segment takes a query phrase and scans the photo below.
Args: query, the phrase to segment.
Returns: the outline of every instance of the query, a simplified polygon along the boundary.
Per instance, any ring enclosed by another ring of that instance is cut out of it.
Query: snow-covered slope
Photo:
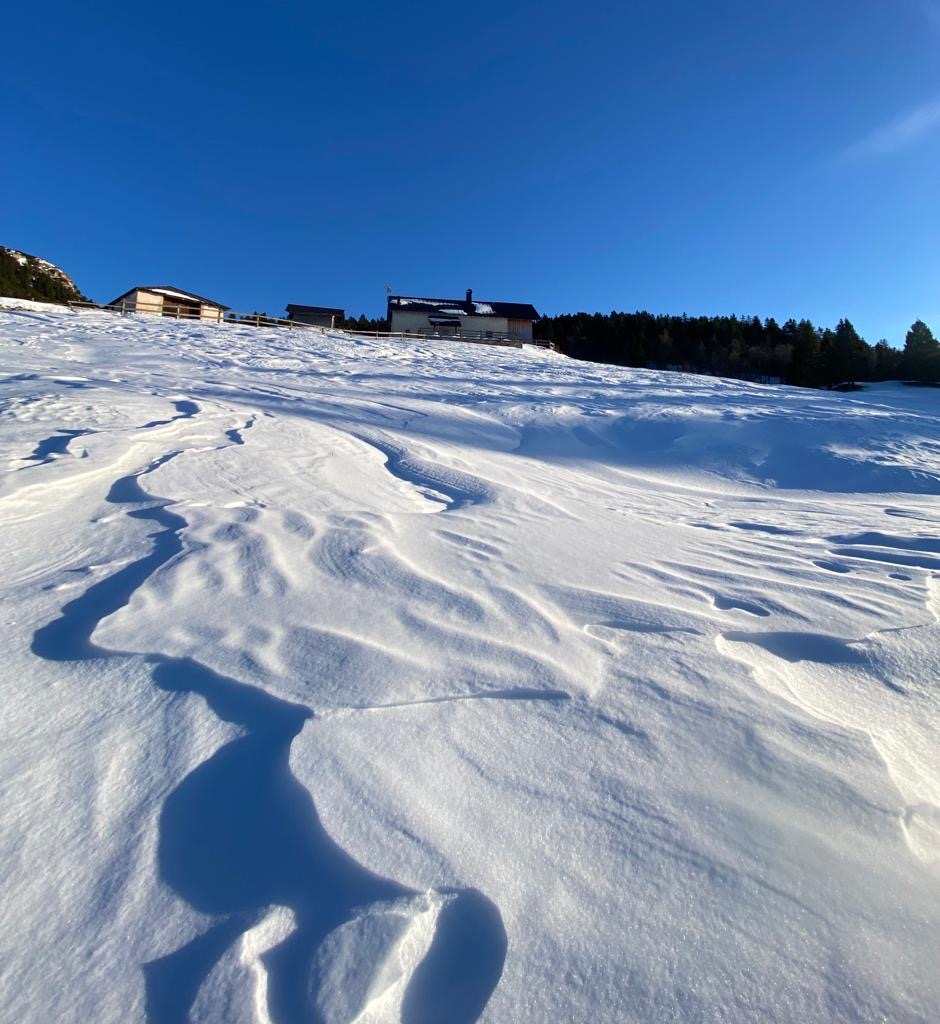
[[[940,1018],[940,572],[940,392],[886,385],[845,396],[575,363],[547,352],[389,341],[35,309],[0,313],[2,621],[2,1017],[18,1021],[392,1022],[933,1021]]]

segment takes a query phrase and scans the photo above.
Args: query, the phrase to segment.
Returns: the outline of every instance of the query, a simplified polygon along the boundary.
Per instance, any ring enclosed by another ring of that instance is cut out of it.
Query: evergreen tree
[[[874,370],[873,377],[877,380],[888,380],[896,378],[900,373],[901,352],[889,344],[886,339],[880,339],[874,349]]]
[[[906,337],[902,360],[902,370],[905,376],[920,382],[940,382],[940,345],[927,325],[919,320],[913,324]]]
[[[838,324],[835,333],[835,358],[838,374],[841,379],[853,381],[869,379],[870,369],[867,347],[849,320],[843,318]]]
[[[783,330],[785,338],[792,347],[792,355],[791,368],[788,382],[796,385],[813,387],[821,384],[820,349],[820,340],[818,332],[810,321],[804,319],[798,323],[791,319],[785,325]]]
[[[363,313],[358,318],[353,316],[346,317],[337,323],[337,327],[349,331],[357,331],[373,333],[387,332],[389,328],[386,318],[368,318]]]

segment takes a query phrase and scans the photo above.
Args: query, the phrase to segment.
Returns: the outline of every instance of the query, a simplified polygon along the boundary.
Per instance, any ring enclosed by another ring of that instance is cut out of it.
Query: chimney
[[[472,289],[467,288],[466,293],[466,305],[469,313],[473,311],[472,298]]]

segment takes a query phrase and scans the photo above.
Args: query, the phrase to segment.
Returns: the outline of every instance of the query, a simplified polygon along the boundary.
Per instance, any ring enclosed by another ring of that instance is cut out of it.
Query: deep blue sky
[[[91,297],[105,302],[135,283],[173,283],[241,309],[279,312],[287,302],[336,305],[371,314],[384,313],[384,285],[405,294],[460,295],[471,285],[479,298],[532,302],[544,312],[616,309],[809,317],[825,325],[847,315],[868,339],[899,342],[916,316],[940,328],[940,0],[625,0],[619,3],[371,3],[190,3],[81,5],[50,2],[35,8],[20,3],[4,13],[4,82],[0,95],[0,241],[63,265]]]

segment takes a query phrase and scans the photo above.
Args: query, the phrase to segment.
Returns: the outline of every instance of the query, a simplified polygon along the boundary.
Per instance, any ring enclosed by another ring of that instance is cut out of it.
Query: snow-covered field
[[[940,1013],[940,391],[882,384],[860,394],[827,394],[572,362],[550,352],[402,342],[59,311],[36,305],[0,314],[2,641],[0,1017],[11,1022],[474,1022],[937,1022]]]

